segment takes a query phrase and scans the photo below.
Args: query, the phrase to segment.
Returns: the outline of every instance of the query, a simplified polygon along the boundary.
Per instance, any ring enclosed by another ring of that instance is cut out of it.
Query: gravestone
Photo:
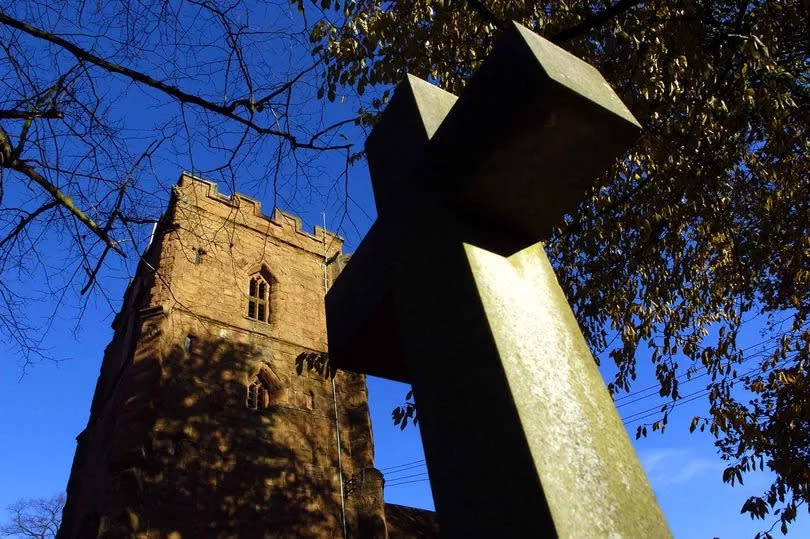
[[[515,23],[505,32],[459,98],[410,75],[400,86],[365,144],[379,217],[326,297],[330,358],[338,367],[412,383],[433,493],[443,537],[669,537],[668,527],[571,310],[540,243],[584,195],[597,176],[632,142],[641,128],[596,69]]]

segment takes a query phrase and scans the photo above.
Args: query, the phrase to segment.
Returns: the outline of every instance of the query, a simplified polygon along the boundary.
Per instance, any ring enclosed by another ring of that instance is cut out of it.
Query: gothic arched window
[[[249,385],[247,389],[246,405],[248,409],[258,410],[262,410],[267,408],[270,402],[268,389],[262,380],[257,375]]]
[[[271,289],[270,283],[260,273],[250,278],[249,285],[249,294],[248,317],[263,322],[269,322],[270,316],[270,303],[269,301]]]

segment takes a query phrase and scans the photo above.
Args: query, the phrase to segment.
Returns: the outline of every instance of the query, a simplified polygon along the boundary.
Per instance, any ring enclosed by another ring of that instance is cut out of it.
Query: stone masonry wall
[[[342,240],[317,226],[313,235],[302,231],[299,219],[277,211],[272,219],[263,216],[258,202],[238,194],[228,198],[217,193],[215,184],[183,174],[151,246],[127,292],[124,305],[114,323],[115,335],[105,354],[87,427],[79,436],[59,538],[110,537],[339,537],[343,535],[339,459],[344,481],[361,476],[363,469],[373,467],[373,448],[364,376],[339,372],[333,382],[312,373],[295,374],[295,358],[301,353],[327,350],[323,294],[336,272],[324,263],[341,259]],[[382,498],[371,504],[349,494],[344,505],[349,536],[355,537],[373,521],[383,523],[376,536],[385,536]],[[268,323],[248,317],[249,277],[259,274],[271,283]],[[247,386],[257,378],[268,393],[266,409],[254,410],[247,407]],[[338,459],[335,410],[337,406],[341,451]]]

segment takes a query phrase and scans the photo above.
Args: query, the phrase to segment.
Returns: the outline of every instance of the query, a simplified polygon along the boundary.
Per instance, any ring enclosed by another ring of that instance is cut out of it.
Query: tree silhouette
[[[0,526],[0,534],[4,537],[28,537],[40,539],[46,539],[55,537],[61,521],[62,511],[65,504],[65,495],[61,493],[50,498],[21,499],[8,507],[10,518],[7,524]]]

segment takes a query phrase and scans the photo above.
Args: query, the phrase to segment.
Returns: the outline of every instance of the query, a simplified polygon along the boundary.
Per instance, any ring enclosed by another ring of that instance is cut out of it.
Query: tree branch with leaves
[[[707,414],[692,421],[692,428],[708,429],[729,469],[724,481],[763,467],[775,472],[775,482],[763,496],[745,502],[741,509],[756,518],[772,515],[786,527],[809,497],[808,425],[800,419],[809,401],[801,389],[810,368],[810,66],[807,2],[727,1],[688,2],[619,0],[615,2],[427,1],[392,3],[362,0],[348,4],[325,1],[325,16],[313,25],[312,48],[328,65],[322,91],[330,99],[352,88],[360,94],[379,86],[365,105],[371,124],[386,104],[390,87],[410,72],[457,95],[489,52],[504,21],[516,20],[596,66],[643,125],[645,134],[612,168],[545,245],[595,357],[612,361],[616,373],[608,387],[618,397],[634,389],[638,362],[651,360],[664,402],[652,413],[639,415],[638,436],[673,427],[669,414],[687,400],[680,387],[699,373],[708,379],[705,389],[687,397],[705,399]],[[752,332],[761,333],[762,346],[748,348]]]

